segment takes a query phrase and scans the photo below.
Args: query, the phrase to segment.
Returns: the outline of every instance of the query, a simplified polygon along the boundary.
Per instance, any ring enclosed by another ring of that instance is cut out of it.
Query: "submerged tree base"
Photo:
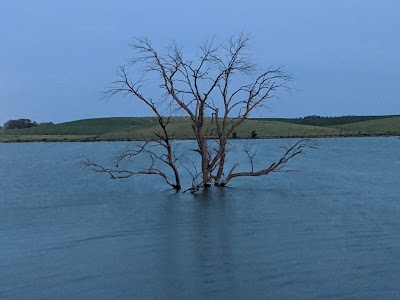
[[[184,165],[177,167],[176,172],[177,176],[175,181],[171,181],[166,173],[158,166],[156,168],[154,158],[162,155],[156,154],[155,150],[147,151],[147,146],[151,149],[160,145],[155,142],[145,142],[145,144],[129,146],[115,158],[115,168],[108,168],[100,164],[92,162],[87,157],[83,163],[95,172],[109,175],[111,179],[124,179],[139,175],[156,175],[160,177],[173,189],[180,192],[182,189],[180,175],[182,168],[186,169],[192,179],[192,184],[182,192],[188,192],[195,193],[202,189],[208,189],[214,186],[223,188],[227,186],[231,180],[240,177],[255,177],[267,175],[271,173],[283,172],[285,173],[298,171],[285,168],[288,162],[297,155],[304,154],[304,150],[308,148],[316,148],[312,140],[306,139],[301,139],[289,146],[281,146],[284,151],[278,160],[264,167],[257,169],[254,163],[255,153],[252,146],[244,147],[243,152],[247,155],[249,167],[249,171],[236,171],[239,166],[239,163],[234,164],[223,180],[218,180],[213,176],[211,181],[204,183],[197,180],[201,176],[201,172],[195,173],[192,171],[197,169],[193,163],[193,170],[188,168]],[[120,164],[123,160],[135,157],[140,161],[146,158],[152,162],[149,168],[134,171],[130,170],[120,169]],[[168,165],[168,161],[163,163]]]

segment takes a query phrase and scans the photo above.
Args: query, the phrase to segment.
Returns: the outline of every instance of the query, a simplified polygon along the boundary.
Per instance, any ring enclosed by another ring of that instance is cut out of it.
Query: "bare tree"
[[[190,119],[201,162],[199,167],[201,176],[201,182],[197,182],[198,174],[192,173],[193,182],[191,190],[208,187],[213,183],[218,186],[226,186],[233,178],[247,176],[259,176],[281,171],[289,160],[302,153],[308,142],[303,139],[287,148],[279,160],[271,164],[257,169],[253,162],[254,154],[250,154],[250,148],[245,151],[251,163],[251,169],[247,172],[235,172],[238,164],[234,165],[225,177],[225,167],[228,153],[227,148],[229,138],[235,131],[250,115],[253,111],[265,106],[269,99],[277,96],[277,91],[287,89],[291,76],[280,67],[270,67],[260,71],[256,68],[247,52],[250,37],[244,34],[232,37],[222,44],[212,40],[205,43],[199,48],[200,54],[192,60],[185,58],[182,47],[175,43],[170,44],[163,53],[156,50],[147,38],[137,38],[131,46],[136,51],[136,57],[131,60],[129,67],[135,68],[138,79],[128,76],[127,67],[122,67],[118,74],[118,80],[113,82],[106,94],[109,97],[119,94],[129,95],[147,105],[156,115],[161,131],[155,133],[155,140],[145,143],[136,150],[128,149],[119,156],[119,161],[142,154],[150,155],[152,163],[146,170],[132,171],[111,170],[88,161],[87,165],[93,168],[98,172],[110,174],[112,178],[124,178],[139,174],[159,175],[170,185],[178,191],[181,187],[178,164],[179,159],[174,155],[174,136],[168,131],[169,118],[162,115],[161,111],[167,105],[171,114],[182,114]],[[159,80],[158,86],[163,92],[163,96],[157,102],[140,91],[147,78]],[[163,162],[172,170],[175,179],[171,181],[166,174],[153,166],[156,160]],[[159,155],[148,146],[158,145],[165,149],[165,154]],[[215,138],[218,145],[210,146],[210,138]]]

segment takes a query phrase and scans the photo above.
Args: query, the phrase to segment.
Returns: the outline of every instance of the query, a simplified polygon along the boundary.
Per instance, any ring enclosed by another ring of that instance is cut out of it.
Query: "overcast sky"
[[[400,114],[400,0],[369,1],[365,0],[204,0],[152,0],[141,1],[129,0],[0,0],[0,125],[9,119],[28,118],[40,122],[52,121],[57,122],[96,117],[151,115],[149,111],[132,101],[117,98],[106,102],[98,96],[115,77],[116,68],[125,63],[132,53],[128,45],[134,37],[145,36],[152,40],[157,47],[175,39],[190,50],[213,36],[220,40],[242,32],[252,34],[251,50],[257,63],[261,65],[284,65],[287,71],[293,73],[295,91],[270,104],[270,110],[257,112],[253,117],[297,117],[315,114],[326,116]]]

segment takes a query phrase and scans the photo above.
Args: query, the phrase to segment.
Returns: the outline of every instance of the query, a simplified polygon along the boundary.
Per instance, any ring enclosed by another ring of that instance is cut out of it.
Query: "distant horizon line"
[[[357,115],[353,114],[343,115],[331,115],[333,116],[326,115],[322,115],[310,114],[312,115],[307,115],[300,117],[249,117],[246,119],[296,119],[313,118],[311,117],[320,118],[330,118],[351,117],[396,117],[400,116],[400,114],[385,114]],[[151,115],[144,115],[142,116],[114,116],[90,117],[84,118],[72,119],[65,121],[56,122],[52,121],[36,122],[38,123],[50,123],[59,124],[77,121],[82,120],[107,119],[116,118],[153,118],[157,116]],[[29,119],[33,122],[37,121],[26,117],[21,117],[17,118],[8,119],[7,121],[0,123],[0,126],[2,126],[7,122],[11,120]],[[175,116],[173,115],[169,116],[165,115],[165,117],[188,118],[188,116]],[[206,117],[211,117],[210,115]]]

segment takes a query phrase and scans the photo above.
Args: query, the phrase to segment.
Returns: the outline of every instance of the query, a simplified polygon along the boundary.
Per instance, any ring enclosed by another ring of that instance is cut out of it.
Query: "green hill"
[[[312,116],[300,119],[248,119],[239,126],[236,131],[238,138],[250,138],[253,130],[257,133],[257,137],[263,138],[308,137],[369,135],[400,135],[400,116],[365,116],[359,117],[355,116],[339,117],[320,117]],[[46,124],[30,128],[14,130],[4,130],[0,132],[0,142],[60,141],[101,141],[146,140],[154,137],[154,132],[160,131],[156,118],[152,117],[116,117],[114,118],[104,118],[80,120],[56,124]],[[192,139],[193,135],[190,119],[182,117],[172,117],[169,127],[170,132],[178,139]],[[213,136],[210,130],[210,136]]]
[[[109,132],[118,131],[130,127],[142,128],[156,124],[156,120],[153,118],[140,117],[136,118],[128,117],[119,117],[117,118],[107,118],[87,119],[55,124],[47,124],[29,128],[16,130],[5,130],[0,134],[11,135],[100,135]]]
[[[383,118],[372,120],[361,122],[353,123],[337,126],[340,129],[342,129],[355,132],[368,134],[373,135],[400,135],[400,116],[396,116],[398,117]]]

